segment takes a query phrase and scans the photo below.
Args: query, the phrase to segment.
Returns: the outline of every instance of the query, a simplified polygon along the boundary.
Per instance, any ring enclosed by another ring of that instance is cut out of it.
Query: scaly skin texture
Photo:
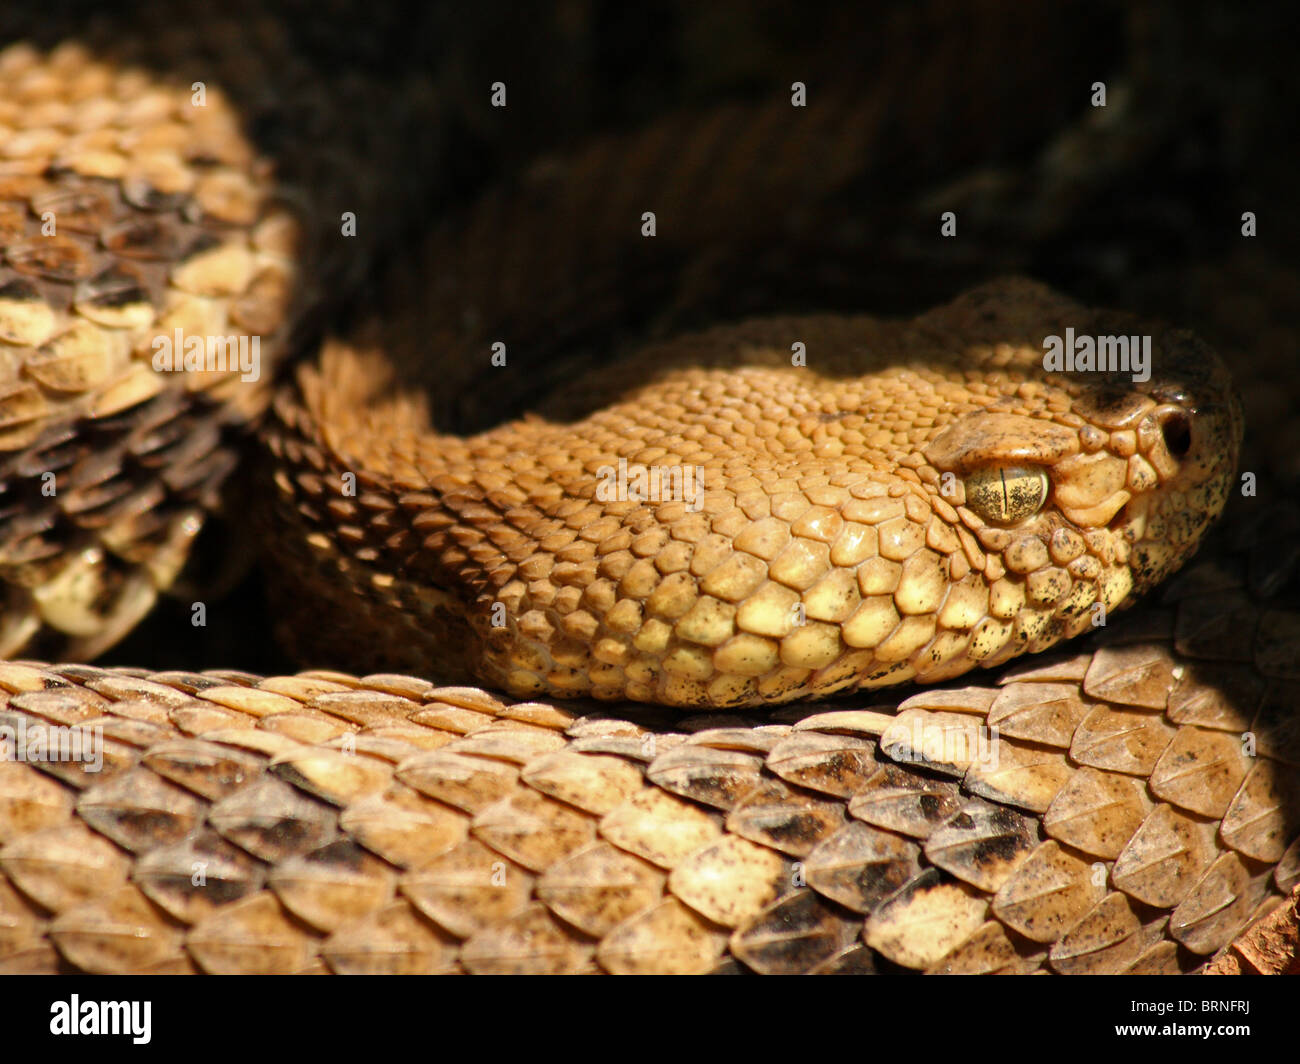
[[[370,174],[334,165],[332,151],[365,155],[381,168],[400,152],[410,162],[403,122],[427,121],[428,86],[415,77],[404,87],[386,140],[340,116],[339,96],[366,110],[390,92],[382,83],[321,75],[328,64],[289,38],[276,13],[233,10],[190,20],[164,4],[131,11],[130,32],[92,17],[72,18],[49,52],[24,41],[0,49],[0,355],[0,468],[4,513],[0,542],[0,657],[28,653],[75,660],[97,656],[128,633],[174,580],[237,458],[236,442],[269,403],[275,370],[318,313],[325,294],[335,300],[349,274],[368,270],[392,233],[378,217],[343,251],[337,237],[337,202],[365,214],[382,199],[398,213],[414,210],[414,190],[396,178],[380,190]],[[185,339],[229,338],[235,356],[203,369],[183,362]],[[240,337],[258,337],[255,373],[235,352]],[[158,364],[160,338],[182,358]],[[311,136],[325,143],[312,153],[300,149]]]
[[[104,729],[104,764],[96,774],[75,763],[0,763],[0,971],[208,972],[705,972],[713,971],[1174,972],[1194,970],[1253,919],[1274,910],[1300,877],[1300,752],[1293,723],[1300,613],[1263,609],[1223,586],[1223,568],[1202,564],[1176,582],[1164,607],[1122,620],[1076,649],[1026,659],[992,687],[938,689],[817,714],[792,706],[756,718],[502,700],[475,688],[443,688],[406,676],[186,674],[13,664],[0,669],[6,704],[0,723],[30,737],[54,723]],[[1225,602],[1234,602],[1232,640],[1221,637]]]
[[[1194,339],[1122,316],[1091,312],[1028,281],[988,285],[910,323],[829,317],[761,321],[681,339],[577,380],[553,401],[560,408],[577,397],[598,412],[576,421],[530,418],[469,438],[432,434],[417,400],[383,398],[392,367],[337,349],[301,376],[302,408],[284,400],[276,412],[306,440],[270,430],[283,509],[294,521],[281,540],[305,541],[307,556],[289,576],[301,588],[328,587],[330,601],[362,599],[387,629],[407,620],[406,637],[385,640],[374,659],[361,648],[346,660],[480,679],[514,694],[634,700],[686,707],[742,707],[908,682],[934,682],[1042,649],[1093,627],[1181,565],[1222,507],[1235,474],[1242,419],[1225,367]],[[1139,385],[1121,373],[1045,373],[1042,340],[1068,328],[1090,335],[1152,335],[1154,377]],[[989,520],[967,505],[967,478],[1009,467],[1041,469],[1050,484],[1046,504],[1023,520]],[[812,365],[791,367],[790,348],[802,344]],[[638,469],[662,482],[631,483]]]
[[[1223,365],[1187,333],[1081,306],[1027,280],[988,284],[917,319],[771,318],[688,336],[630,356],[587,341],[632,319],[655,335],[707,316],[733,266],[775,241],[795,260],[839,231],[846,201],[901,179],[936,182],[1049,135],[1078,91],[1066,50],[1043,45],[1008,65],[959,26],[889,55],[874,91],[677,116],[525,172],[429,237],[422,269],[383,274],[389,297],[278,392],[256,471],[290,645],[330,664],[472,676],[538,702],[398,675],[166,673],[10,661],[1,665],[0,802],[0,969],[11,971],[1192,971],[1280,903],[1300,875],[1294,717],[1300,620],[1285,597],[1294,509],[1238,507],[1232,535],[1132,619],[1108,616],[1187,561],[1233,486],[1242,419]],[[0,282],[3,640],[3,654],[91,655],[120,638],[172,579],[233,458],[234,436],[268,404],[271,366],[292,354],[323,297],[336,299],[417,213],[405,160],[404,143],[360,139],[337,167],[322,123],[383,108],[420,130],[427,97],[330,77],[338,98],[296,109],[312,79],[278,18],[233,17],[220,32],[143,4],[166,31],[164,70],[137,43],[90,27],[86,45],[0,53]],[[1065,333],[1153,336],[1152,377],[1045,374],[1042,339]],[[164,371],[152,365],[153,340],[179,326],[190,334],[259,333],[266,376]],[[598,496],[603,468],[619,461],[703,469],[701,507]],[[1101,605],[1107,624],[1085,640],[1004,667],[989,684],[899,691],[898,682],[946,680],[1093,629]],[[1031,516],[998,522],[985,509],[1004,473],[1020,490],[1040,476],[1048,493]],[[97,769],[41,754],[51,726],[90,728]],[[996,42],[1021,14],[989,2],[973,27]],[[872,701],[811,708],[807,699],[870,686]],[[496,339],[508,341],[511,372],[485,366]],[[359,243],[338,240],[343,212],[359,215]],[[635,224],[651,207],[661,228],[649,243]],[[526,398],[533,419],[496,424]],[[288,96],[261,95],[284,69]]]

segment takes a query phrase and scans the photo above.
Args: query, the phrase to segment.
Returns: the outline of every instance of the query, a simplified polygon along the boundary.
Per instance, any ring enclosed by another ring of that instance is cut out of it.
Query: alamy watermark
[[[260,336],[236,335],[187,335],[178,326],[171,337],[160,333],[152,339],[153,354],[152,365],[155,372],[192,372],[213,371],[227,373],[239,370],[243,382],[252,382],[260,379]]]
[[[101,1035],[130,1036],[134,1044],[148,1044],[151,1040],[151,1001],[131,1000],[114,1001],[90,999],[84,1001],[75,993],[67,1000],[56,1000],[51,1004],[49,1030],[52,1035]]]
[[[1043,369],[1050,372],[1129,372],[1136,384],[1150,380],[1151,352],[1151,336],[1076,335],[1073,328],[1066,328],[1064,338],[1054,334],[1044,338]]]
[[[16,727],[6,724],[0,726],[0,762],[13,761],[32,763],[74,762],[85,764],[87,772],[99,772],[103,767],[103,726],[92,727],[31,724],[21,716]]]
[[[596,500],[601,501],[667,502],[678,501],[685,503],[689,511],[697,512],[703,507],[703,468],[699,466],[647,466],[639,464],[629,464],[626,458],[619,458],[617,468],[605,464],[597,470]]]
[[[920,714],[912,719],[907,729],[905,744],[912,757],[923,763],[950,765],[978,765],[983,771],[997,771],[1000,761],[999,729],[997,725],[986,728],[979,717],[956,725],[937,726],[933,720]]]

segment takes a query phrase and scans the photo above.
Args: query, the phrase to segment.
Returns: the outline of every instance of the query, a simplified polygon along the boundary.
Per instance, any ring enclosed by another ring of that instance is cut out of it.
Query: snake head
[[[1138,346],[1133,364],[1120,369],[1054,368],[1046,358],[1042,369],[1031,361],[1053,344],[1020,346],[1010,361],[1023,363],[1024,378],[1015,375],[988,403],[955,419],[923,449],[924,458],[939,472],[939,495],[948,495],[985,550],[1001,555],[991,574],[1022,583],[1025,602],[1016,615],[1017,629],[1029,634],[1030,649],[1039,649],[1096,623],[1095,603],[1109,610],[1125,606],[1184,564],[1224,507],[1235,478],[1243,426],[1242,411],[1226,367],[1212,350],[1185,331],[1155,329],[1126,315],[1096,314],[1088,324],[1089,335],[1122,336]]]

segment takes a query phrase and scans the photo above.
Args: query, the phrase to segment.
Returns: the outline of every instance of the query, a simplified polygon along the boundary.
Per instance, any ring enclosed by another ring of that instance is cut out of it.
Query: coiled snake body
[[[122,971],[790,972],[795,971],[1182,971],[1194,969],[1279,905],[1300,874],[1294,709],[1300,616],[1267,600],[1283,580],[1246,572],[1252,525],[1128,621],[1112,616],[1185,564],[1236,489],[1243,415],[1227,368],[1193,335],[1126,314],[1093,311],[1030,280],[995,280],[915,318],[770,316],[666,340],[613,360],[556,361],[564,341],[580,352],[649,293],[689,322],[719,275],[778,234],[797,247],[881,161],[939,175],[979,158],[989,139],[974,128],[935,151],[890,119],[892,100],[851,95],[801,110],[788,101],[671,118],[533,169],[433,232],[404,314],[365,314],[277,385],[272,375],[401,226],[418,193],[357,179],[342,192],[274,170],[245,135],[257,118],[222,93],[267,71],[218,66],[223,42],[256,38],[296,74],[283,22],[245,19],[173,31],[170,52],[212,63],[213,82],[157,75],[83,43],[0,52],[0,297],[4,654],[79,660],[116,643],[173,580],[234,459],[231,440],[269,408],[254,469],[284,638],[303,662],[353,668],[267,677],[234,671],[162,672],[11,660],[0,666],[2,736],[26,753],[0,762],[0,969]],[[1133,363],[1107,370],[1047,368],[1052,337],[1133,337]],[[184,364],[185,337],[258,337],[264,365]],[[40,755],[52,727],[95,736],[102,764]],[[415,149],[362,139],[375,174]],[[414,127],[427,104],[417,78],[402,91]],[[383,104],[361,78],[352,106]],[[921,91],[948,57],[913,71]],[[493,424],[526,396],[529,414]]]

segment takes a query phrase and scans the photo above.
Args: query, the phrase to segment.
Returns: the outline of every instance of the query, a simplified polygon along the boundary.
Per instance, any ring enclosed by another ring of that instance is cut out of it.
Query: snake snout
[[[1233,476],[1242,438],[1243,418],[1239,399],[1229,371],[1222,358],[1192,334],[1175,333],[1163,355],[1167,377],[1145,390],[1149,400],[1156,405],[1147,414],[1158,434],[1153,451],[1169,468],[1161,471],[1162,480],[1177,480],[1181,491]]]
[[[1148,414],[1147,458],[1160,474],[1161,481],[1180,491],[1192,490],[1215,481],[1226,481],[1234,474],[1241,437],[1240,415],[1235,396],[1228,392],[1223,397],[1202,400],[1182,394],[1177,401],[1163,401]]]
[[[1125,509],[1122,522],[1138,533],[1130,562],[1137,593],[1147,589],[1181,567],[1196,550],[1208,528],[1221,515],[1234,481],[1242,433],[1241,407],[1223,365],[1216,355],[1206,353],[1197,365],[1204,377],[1194,389],[1164,384],[1148,393],[1156,405],[1147,412],[1138,430],[1141,453],[1160,478],[1150,495]]]

